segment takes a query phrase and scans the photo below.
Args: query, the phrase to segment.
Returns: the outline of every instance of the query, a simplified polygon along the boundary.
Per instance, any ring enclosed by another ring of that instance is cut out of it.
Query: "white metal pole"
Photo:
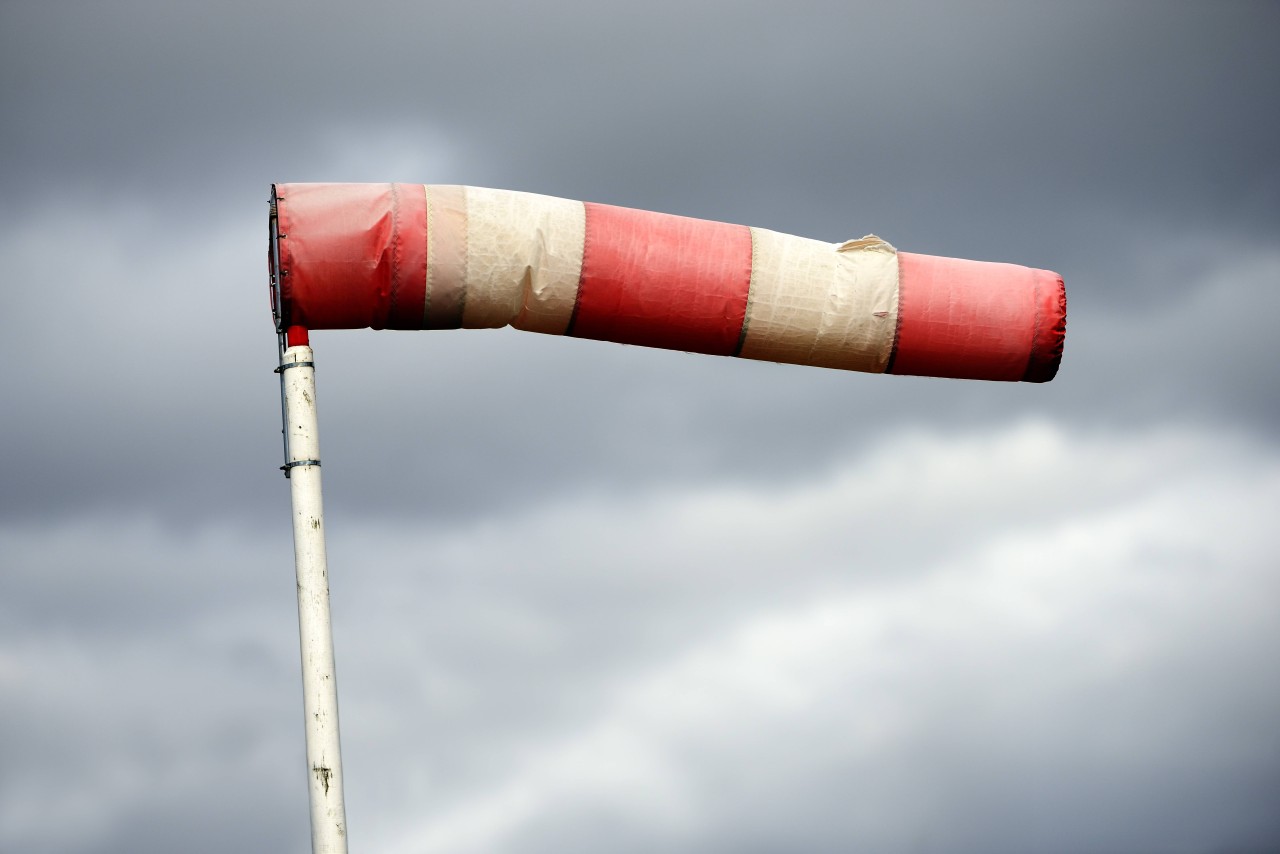
[[[310,788],[310,807],[313,854],[347,854],[345,807],[340,752],[337,695],[324,530],[313,353],[309,345],[290,346],[282,352],[280,367],[285,421],[285,471],[291,486],[304,702],[307,765]]]

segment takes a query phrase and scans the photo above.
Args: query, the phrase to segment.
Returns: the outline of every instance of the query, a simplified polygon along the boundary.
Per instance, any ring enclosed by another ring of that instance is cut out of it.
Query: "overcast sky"
[[[1280,3],[910,3],[788,2],[317,3],[0,0],[0,852],[301,852],[310,851],[288,486],[280,471],[279,401],[265,267],[267,198],[271,181],[397,181],[498,187],[736,222],[835,242],[874,231],[903,250],[1048,267],[1067,280],[1069,332],[1059,378],[1044,386],[850,374],[503,331],[314,334],[350,837],[353,852],[1175,852],[1280,851],[1280,394],[1280,50]]]

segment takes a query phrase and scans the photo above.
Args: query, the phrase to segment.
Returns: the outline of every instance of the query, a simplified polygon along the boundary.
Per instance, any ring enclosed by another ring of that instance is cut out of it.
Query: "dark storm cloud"
[[[218,175],[217,202],[230,204],[244,183],[308,175],[318,138],[335,126],[375,135],[434,128],[472,157],[465,180],[739,220],[836,239],[868,225],[928,242],[921,250],[953,255],[988,240],[1039,256],[1061,245],[1064,224],[1077,233],[1101,215],[1172,218],[1177,226],[1222,222],[1268,234],[1259,216],[1275,217],[1278,175],[1269,154],[1280,140],[1280,120],[1267,108],[1280,83],[1268,38],[1278,19],[1274,5],[1085,5],[859,6],[801,3],[781,13],[762,4],[647,4],[641,8],[580,3],[532,7],[472,4],[439,9],[381,2],[357,8],[326,4],[233,5],[213,10],[151,4],[21,4],[6,11],[3,96],[7,115],[22,115],[4,134],[5,188],[22,200],[50,191],[52,175],[80,185],[82,192],[170,195],[159,183]]]

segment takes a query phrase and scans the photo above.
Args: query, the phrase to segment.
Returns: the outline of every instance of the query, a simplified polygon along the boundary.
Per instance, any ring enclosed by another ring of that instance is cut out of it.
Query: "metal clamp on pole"
[[[281,376],[281,400],[282,422],[282,434],[284,438],[284,464],[279,468],[288,480],[292,468],[307,465],[321,465],[320,460],[290,460],[289,437],[287,422],[284,375],[285,371],[290,368],[314,368],[314,362],[310,361],[284,362],[273,371]],[[281,359],[283,360],[284,347],[282,334]]]

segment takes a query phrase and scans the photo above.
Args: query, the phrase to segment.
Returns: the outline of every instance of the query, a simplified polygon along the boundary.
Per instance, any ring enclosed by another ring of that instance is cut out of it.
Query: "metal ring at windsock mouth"
[[[284,333],[288,325],[281,288],[281,279],[283,274],[280,268],[278,205],[277,187],[273,183],[269,203],[269,250],[268,254],[270,302],[274,322],[277,333]]]

